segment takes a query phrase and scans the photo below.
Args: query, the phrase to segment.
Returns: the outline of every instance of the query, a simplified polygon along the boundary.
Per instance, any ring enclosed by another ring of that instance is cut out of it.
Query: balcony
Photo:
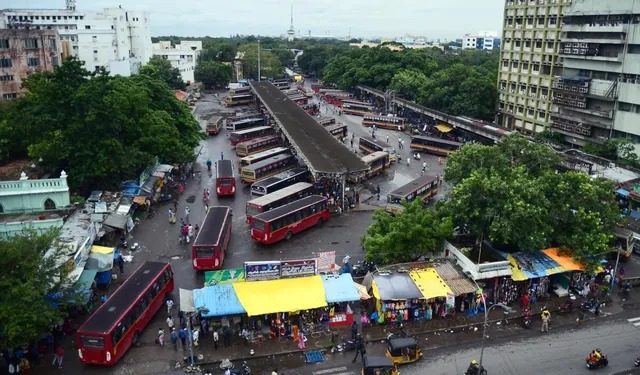
[[[627,29],[627,24],[621,23],[616,24],[576,24],[578,25],[570,24],[566,24],[562,26],[562,31],[571,32],[593,32],[602,33],[606,32],[615,33],[626,33]]]
[[[569,119],[565,119],[560,116],[562,115],[551,114],[551,127],[562,130],[566,132],[573,133],[585,136],[591,136],[592,130],[591,126],[580,123]]]
[[[589,89],[589,78],[575,77],[555,77],[553,84],[553,88],[557,90],[574,93],[580,94],[584,94],[588,93]]]

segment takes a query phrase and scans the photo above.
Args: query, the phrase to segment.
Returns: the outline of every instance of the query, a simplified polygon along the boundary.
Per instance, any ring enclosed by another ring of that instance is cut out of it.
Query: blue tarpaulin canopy
[[[336,303],[354,301],[358,301],[361,299],[358,291],[355,286],[351,275],[347,273],[344,273],[340,275],[322,275],[322,281],[324,286],[326,299],[327,303]]]
[[[202,315],[206,317],[215,317],[232,315],[245,314],[246,312],[239,300],[232,285],[233,284],[219,284],[199,289],[193,290],[194,305],[197,308],[203,307],[210,311],[206,314]]]
[[[620,188],[616,190],[617,193],[623,196],[627,196],[629,195],[629,191],[625,189],[621,188]]]

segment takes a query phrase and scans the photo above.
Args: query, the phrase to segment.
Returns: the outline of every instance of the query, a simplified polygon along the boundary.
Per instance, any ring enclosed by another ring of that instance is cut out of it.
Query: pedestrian
[[[121,275],[125,274],[124,273],[124,259],[122,254],[120,254],[117,261],[120,274]]]
[[[545,307],[541,314],[542,323],[541,332],[548,332],[549,329],[550,313]]]
[[[379,183],[376,187],[376,193],[379,195],[381,191]]]
[[[354,358],[351,363],[355,363],[355,362],[358,357],[358,355],[360,355],[362,360],[364,360],[364,355],[366,354],[366,350],[364,340],[360,335],[356,340],[356,353]]]
[[[307,339],[305,335],[301,332],[299,335],[298,340],[298,347],[300,350],[304,350],[306,347],[306,343]]]
[[[231,338],[232,332],[230,327],[226,327],[223,333],[224,346],[228,348],[231,344]]]
[[[170,317],[172,314],[172,308],[173,310],[174,303],[172,299],[168,298],[166,301],[167,313]]]
[[[55,350],[54,357],[52,364],[53,367],[57,366],[59,369],[63,369],[62,368],[64,353],[64,349],[59,345],[58,345]]]
[[[221,150],[220,156],[220,160],[224,160],[224,155],[222,151]]]
[[[208,319],[202,318],[200,322],[201,330],[201,334],[204,336],[202,337],[206,337],[206,335],[209,331],[209,324]]]
[[[355,197],[356,205],[359,205],[360,199],[359,192],[356,192]]]
[[[174,212],[177,212],[178,203],[177,199],[174,199],[173,202]]]
[[[389,137],[387,134],[386,141],[388,144],[389,142]]]
[[[584,310],[583,312],[581,308],[578,312],[578,316],[577,320],[578,326],[580,326],[584,323],[585,315]]]
[[[199,345],[199,340],[200,330],[197,328],[195,328],[192,333],[192,338],[194,347],[198,347]]]
[[[427,164],[425,160],[422,164],[422,171],[423,173],[427,171],[426,170]]]
[[[438,163],[441,167],[443,163],[443,161],[442,157],[439,157],[438,159]]]
[[[354,321],[351,326],[352,338],[353,340],[357,339],[358,333],[358,326],[357,322]]]
[[[170,331],[175,326],[173,317],[172,316],[168,316],[166,320],[168,327]]]
[[[179,350],[178,349],[177,340],[178,342],[178,334],[176,331],[175,327],[172,327],[171,329],[170,338],[173,345],[175,351]]]
[[[354,142],[354,138],[352,137],[350,141],[351,146],[353,149]]]
[[[183,311],[179,311],[178,315],[179,317],[179,321],[180,327],[183,327],[185,324],[185,317]]]
[[[193,238],[194,236],[194,228],[190,223],[188,226],[188,234],[189,238]]]
[[[184,350],[186,350],[186,344],[187,332],[185,327],[182,327],[179,332],[178,335],[180,339],[183,351]]]
[[[410,157],[407,157],[407,166],[410,166]]]
[[[271,375],[278,375],[278,371],[279,370],[275,369],[271,372]]]
[[[190,216],[189,218],[190,212],[190,210],[188,206],[186,207],[185,208],[185,220],[188,224],[190,221]]]
[[[219,339],[219,335],[217,330],[214,330],[213,334],[214,348],[216,350],[218,349]]]
[[[163,328],[161,328],[158,330],[156,342],[161,346],[164,346],[164,332]]]
[[[528,293],[525,293],[522,298],[522,301],[521,306],[523,310],[527,309],[529,306],[530,301],[530,297]]]
[[[209,209],[209,203],[207,202],[206,201],[204,205],[205,207],[205,213],[208,213]]]

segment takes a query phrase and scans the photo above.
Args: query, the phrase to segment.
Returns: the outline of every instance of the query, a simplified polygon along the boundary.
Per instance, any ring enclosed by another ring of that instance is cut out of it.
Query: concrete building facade
[[[501,44],[501,39],[496,32],[481,32],[477,34],[464,34],[462,41],[462,49],[470,49],[485,50],[490,51],[495,49],[499,49]]]
[[[183,80],[186,83],[191,83],[195,81],[194,74],[198,58],[202,50],[202,41],[183,41],[179,44],[172,46],[170,41],[161,41],[158,43],[153,43],[153,54],[161,57],[169,61],[173,67],[179,70]]]
[[[501,51],[501,59],[498,78],[499,102],[496,122],[501,126],[531,134],[542,131],[549,125],[551,113],[558,109],[552,105],[552,88],[555,77],[561,72],[562,63],[558,54],[563,12],[572,0],[506,0],[505,7]]]
[[[59,65],[62,60],[60,44],[56,30],[18,29],[0,29],[0,100],[14,99],[24,94],[26,90],[22,87],[22,83],[30,74],[41,71],[52,71],[54,67]]]

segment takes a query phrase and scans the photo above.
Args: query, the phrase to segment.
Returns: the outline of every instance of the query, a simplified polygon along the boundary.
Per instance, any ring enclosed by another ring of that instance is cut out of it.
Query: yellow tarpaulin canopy
[[[116,250],[112,247],[108,247],[95,245],[91,248],[90,252],[92,253],[109,254],[114,252]]]
[[[449,287],[440,277],[434,268],[427,268],[427,269],[416,271],[411,271],[410,276],[422,294],[425,299],[429,299],[439,297],[445,297],[454,293],[452,291]]]
[[[435,126],[439,131],[443,133],[447,133],[451,131],[453,128],[447,125],[443,124],[439,124]]]
[[[510,262],[512,270],[512,274],[511,276],[512,280],[517,281],[521,281],[528,280],[528,278],[517,262],[513,256],[509,254],[506,259]]]
[[[362,300],[370,299],[371,297],[368,293],[366,288],[364,285],[354,282],[354,284]]]
[[[272,313],[289,312],[317,308],[327,306],[324,287],[320,276],[311,276],[294,278],[273,280],[238,283],[232,283],[233,287],[240,302],[249,316],[253,316]]]

